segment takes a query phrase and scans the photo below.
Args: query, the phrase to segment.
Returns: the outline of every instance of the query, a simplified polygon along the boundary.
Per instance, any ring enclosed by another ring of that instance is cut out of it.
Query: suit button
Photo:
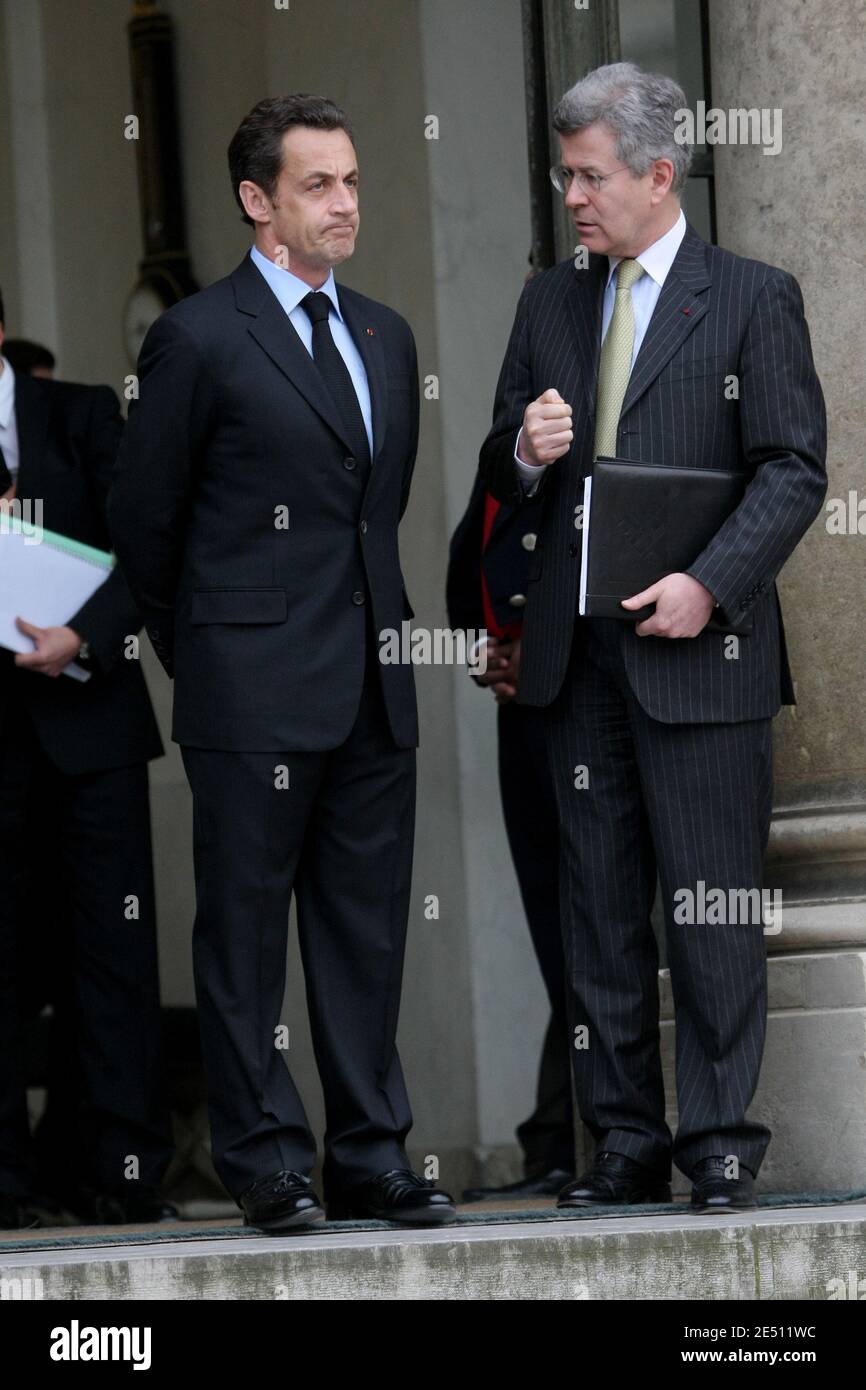
[[[362,520],[360,524],[360,530],[362,534],[366,534],[368,527],[367,520]]]
[[[525,533],[521,540],[522,547],[527,551],[531,552],[535,550],[537,541],[537,535],[534,533]]]
[[[511,606],[518,607],[523,607],[526,603],[526,596],[518,593],[511,596],[508,601]]]
[[[572,557],[576,557],[579,553],[579,549],[576,543],[572,542],[569,546],[569,553]]]
[[[361,591],[355,591],[352,595],[352,601],[355,605],[360,606],[364,604],[365,600],[365,594]]]
[[[345,469],[350,471],[356,469],[356,459],[352,456],[346,456],[343,461],[343,466]]]

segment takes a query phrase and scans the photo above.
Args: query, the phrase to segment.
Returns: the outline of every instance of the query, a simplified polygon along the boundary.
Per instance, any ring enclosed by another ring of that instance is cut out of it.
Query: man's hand
[[[521,638],[516,638],[510,643],[500,644],[500,651],[506,658],[506,667],[500,670],[500,679],[492,686],[497,705],[512,702],[516,697],[518,687],[521,647]]]
[[[492,636],[487,638],[487,668],[484,674],[475,676],[476,684],[492,687],[497,703],[507,703],[516,697],[520,655],[520,638],[512,641],[498,639]]]
[[[39,672],[53,678],[59,676],[67,665],[79,654],[82,638],[72,629],[65,626],[41,628],[18,617],[15,622],[19,630],[34,641],[37,649],[33,652],[16,654],[14,659],[17,666]]]
[[[636,625],[635,630],[638,636],[653,635],[671,638],[693,637],[699,634],[710,618],[715,602],[713,596],[699,581],[684,573],[674,573],[664,577],[643,591],[621,602],[625,609],[637,609],[649,603],[656,603],[655,613]]]
[[[16,495],[16,484],[14,483],[4,492],[0,496],[0,511],[5,511],[6,509],[3,504],[12,501]]]
[[[538,466],[550,464],[568,452],[573,438],[572,423],[572,407],[566,403],[554,388],[550,388],[526,408],[518,449],[518,457],[527,464]]]

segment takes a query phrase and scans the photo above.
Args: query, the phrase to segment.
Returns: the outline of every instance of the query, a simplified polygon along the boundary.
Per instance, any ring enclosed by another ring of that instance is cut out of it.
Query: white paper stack
[[[16,652],[32,652],[35,644],[15,626],[16,615],[40,627],[65,626],[106,579],[115,562],[111,554],[36,526],[23,523],[14,515],[0,513],[0,645]],[[72,661],[63,672],[78,680],[88,680],[89,673]]]

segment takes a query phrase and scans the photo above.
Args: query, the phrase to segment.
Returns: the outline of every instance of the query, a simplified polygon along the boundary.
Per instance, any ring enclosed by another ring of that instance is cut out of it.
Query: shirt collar
[[[686,232],[686,219],[681,209],[679,217],[673,226],[660,238],[635,258],[647,274],[661,287],[666,279]],[[613,273],[621,258],[608,256],[609,272],[605,286],[609,286]]]
[[[279,266],[253,246],[250,253],[252,261],[262,274],[288,315],[297,308],[306,295],[312,292],[309,285],[289,271]],[[320,288],[320,292],[327,294],[330,299],[338,317],[342,319],[334,276],[331,270],[326,281]]]
[[[3,370],[0,374],[0,427],[4,428],[8,427],[14,411],[15,381],[15,376],[11,365],[7,359],[2,357]]]

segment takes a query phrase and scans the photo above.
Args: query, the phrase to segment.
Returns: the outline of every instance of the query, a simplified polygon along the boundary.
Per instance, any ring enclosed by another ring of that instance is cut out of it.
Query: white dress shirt
[[[0,447],[13,482],[16,480],[19,466],[19,449],[15,411],[15,376],[12,366],[5,357],[0,357],[2,368],[0,375]]]
[[[678,220],[665,234],[635,258],[646,272],[631,286],[631,296],[635,322],[635,333],[631,367],[633,367],[663,286],[686,232],[686,218],[681,210]],[[522,427],[515,445],[515,462],[525,490],[529,496],[534,493],[548,464],[530,465],[517,457]],[[609,270],[604,293],[602,321],[602,344],[613,314],[615,299],[614,273],[621,258],[608,256]]]
[[[372,411],[369,387],[363,360],[341,313],[333,270],[319,290],[331,299],[334,310],[329,317],[329,326],[335,344],[349,371],[358,399],[368,438],[371,459],[373,455]],[[312,356],[312,323],[301,302],[306,295],[312,292],[311,287],[298,277],[274,263],[253,246],[251,250],[251,259],[261,273],[276,296],[309,354]]]

